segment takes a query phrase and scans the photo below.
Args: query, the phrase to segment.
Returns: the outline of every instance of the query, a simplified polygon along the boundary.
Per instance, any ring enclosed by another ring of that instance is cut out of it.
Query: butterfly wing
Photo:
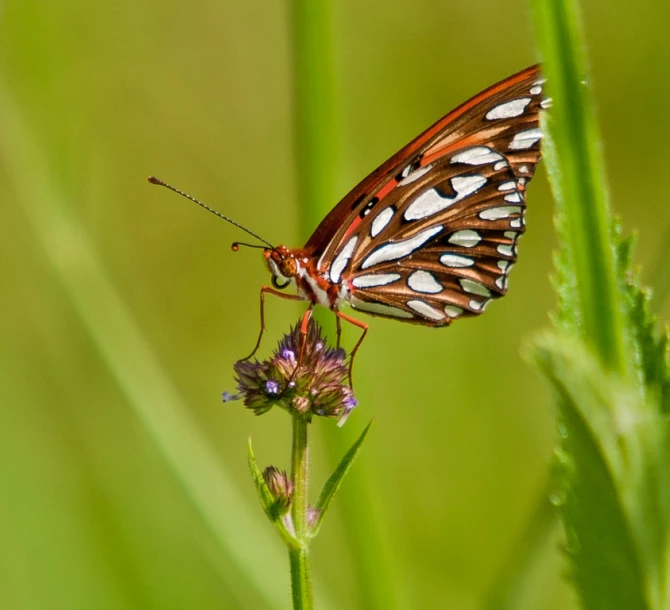
[[[487,89],[444,117],[365,179],[334,208],[308,241],[307,248],[319,256],[318,271],[334,283],[342,282],[350,289],[347,298],[353,307],[370,313],[430,325],[445,325],[457,317],[480,314],[490,299],[505,295],[508,273],[516,258],[516,241],[524,230],[525,190],[540,158],[539,113],[544,104],[539,68],[535,65]]]

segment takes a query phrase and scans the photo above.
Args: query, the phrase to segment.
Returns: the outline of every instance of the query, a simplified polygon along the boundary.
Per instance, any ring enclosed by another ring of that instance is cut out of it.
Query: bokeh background
[[[288,467],[290,420],[278,411],[256,419],[238,403],[221,404],[220,392],[233,389],[232,363],[251,349],[258,329],[257,292],[269,276],[257,251],[230,252],[230,242],[245,236],[189,203],[145,183],[151,172],[187,190],[276,243],[302,245],[297,210],[290,9],[288,1],[81,1],[5,0],[0,7],[0,280],[0,607],[7,610],[288,608],[288,564],[280,541],[262,515],[246,467],[246,440],[252,434],[259,463]],[[555,425],[549,390],[521,355],[524,347],[548,322],[554,302],[550,282],[553,237],[552,202],[543,168],[529,190],[528,225],[508,296],[479,317],[438,331],[375,318],[356,365],[359,407],[341,431],[329,420],[313,425],[314,488],[323,481],[348,443],[373,416],[377,424],[314,545],[315,584],[322,608],[498,608],[564,610],[576,607],[563,567],[560,530],[547,502]],[[430,123],[484,87],[536,61],[527,3],[345,0],[333,4],[331,29],[334,61],[333,199],[326,207]],[[627,231],[639,231],[638,261],[655,292],[661,319],[668,320],[670,209],[667,190],[670,93],[670,5],[662,0],[631,3],[591,0],[583,8],[613,204]],[[264,354],[303,310],[293,304],[270,301]],[[384,606],[370,597],[371,581],[389,597]]]

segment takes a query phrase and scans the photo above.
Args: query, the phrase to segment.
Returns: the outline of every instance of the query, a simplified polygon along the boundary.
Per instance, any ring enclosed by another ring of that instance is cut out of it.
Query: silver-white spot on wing
[[[510,257],[515,255],[514,246],[514,245],[501,244],[497,246],[497,251],[501,254],[506,256],[510,256]]]
[[[371,237],[375,237],[386,227],[393,217],[395,212],[392,207],[388,207],[383,210],[376,216],[372,222],[370,231]]]
[[[531,102],[531,98],[522,98],[503,103],[490,110],[484,117],[488,120],[492,120],[512,118],[519,116],[524,112],[527,106]],[[532,88],[530,94],[534,93]]]
[[[495,171],[499,171],[508,166],[508,165],[507,161],[503,160],[499,161],[493,165],[493,170]]]
[[[468,304],[471,309],[477,311],[481,310],[485,303],[486,302],[481,302],[473,299],[471,300],[470,300]]]
[[[433,168],[432,164],[416,169],[415,171],[411,171],[411,166],[406,167],[401,174],[403,178],[398,184],[398,186],[404,186],[411,183],[415,181],[424,175]]]
[[[473,230],[465,229],[467,230],[461,230],[454,233],[448,239],[449,243],[466,248],[475,247],[481,240],[479,233]]]
[[[540,103],[541,108],[546,109],[551,107],[553,102],[553,98],[544,98]]]
[[[530,93],[533,95],[540,95],[538,94],[542,93],[542,88],[540,85],[536,85],[538,86],[535,86],[530,89]]]
[[[531,147],[542,138],[542,131],[538,128],[534,128],[529,130],[517,133],[514,137],[509,146],[510,150],[524,150]]]
[[[516,189],[516,182],[512,181],[508,181],[503,183],[499,185],[497,190],[502,192]]]
[[[491,294],[490,290],[480,283],[466,278],[460,278],[459,282],[464,291],[473,294],[490,298]]]
[[[438,193],[436,189],[429,189],[414,199],[406,209],[403,215],[406,220],[417,220],[426,218],[435,214],[445,209],[477,191],[488,181],[483,176],[477,175],[469,176],[458,176],[451,179],[451,184],[456,194],[453,198],[449,197],[444,197]]]
[[[448,316],[452,318],[457,317],[463,313],[463,309],[459,307],[450,305],[446,305],[444,308],[445,312]]]
[[[523,218],[521,217],[516,219],[512,219],[510,222],[510,227],[513,228],[521,228],[523,225]]]
[[[436,320],[440,320],[444,319],[444,313],[434,308],[430,305],[424,301],[416,299],[418,300],[410,300],[406,302],[407,306],[421,315],[429,319]]]
[[[436,280],[436,278],[429,272],[422,270],[417,270],[410,274],[407,280],[408,286],[413,290],[421,293],[434,294],[442,292],[443,288],[442,284]]]
[[[522,209],[518,206],[502,206],[500,207],[489,208],[481,211],[478,215],[480,219],[493,221],[509,217],[512,214],[520,213]]]
[[[513,231],[506,231],[505,233],[504,231],[504,236],[509,239],[513,241],[514,241],[517,239],[518,235],[518,233]]]
[[[498,268],[503,272],[509,271],[513,266],[513,264],[506,260],[498,260],[497,263]]]
[[[505,290],[506,289],[507,281],[507,277],[503,275],[503,276],[498,277],[495,281],[496,286],[501,290]]]
[[[361,268],[366,269],[381,262],[400,259],[405,257],[418,249],[429,240],[443,230],[443,225],[437,225],[423,230],[414,236],[408,239],[393,243],[388,243],[374,250],[362,263]]]
[[[475,260],[469,257],[461,255],[453,254],[442,254],[439,259],[441,264],[447,267],[458,268],[465,268],[470,267],[475,265]]]
[[[396,281],[402,277],[398,274],[390,273],[392,274],[370,274],[357,276],[351,282],[354,287],[359,288],[367,288],[387,285]]]
[[[483,165],[495,162],[496,161],[504,160],[504,157],[490,148],[480,146],[478,147],[474,147],[458,153],[452,157],[450,162],[453,164],[458,163],[462,163],[470,165]]]
[[[354,236],[349,240],[336,257],[331,266],[330,271],[330,278],[333,283],[340,283],[341,275],[353,253],[357,242],[357,236]]]
[[[349,299],[351,306],[356,309],[370,313],[392,317],[410,319],[414,317],[411,313],[402,309],[375,302],[369,302],[361,300],[352,295]]]
[[[511,203],[518,203],[522,201],[522,200],[521,196],[519,192],[513,192],[515,193],[511,193],[504,196],[504,200]]]

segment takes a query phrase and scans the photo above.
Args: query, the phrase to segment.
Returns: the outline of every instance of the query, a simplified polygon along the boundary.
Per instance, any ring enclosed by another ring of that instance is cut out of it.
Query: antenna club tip
[[[161,185],[162,183],[163,182],[154,176],[148,176],[148,178],[147,179],[149,183],[156,185]]]
[[[239,251],[239,242],[233,242],[231,245],[231,249],[234,253],[235,252]]]

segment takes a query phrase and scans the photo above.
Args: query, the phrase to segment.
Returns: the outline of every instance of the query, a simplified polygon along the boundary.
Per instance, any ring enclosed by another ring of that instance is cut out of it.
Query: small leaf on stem
[[[314,522],[310,530],[310,536],[313,537],[317,534],[323,518],[335,494],[339,488],[344,477],[350,468],[371,428],[374,422],[373,418],[363,431],[357,440],[343,457],[337,467],[324,486],[316,505],[312,510],[314,515]]]

